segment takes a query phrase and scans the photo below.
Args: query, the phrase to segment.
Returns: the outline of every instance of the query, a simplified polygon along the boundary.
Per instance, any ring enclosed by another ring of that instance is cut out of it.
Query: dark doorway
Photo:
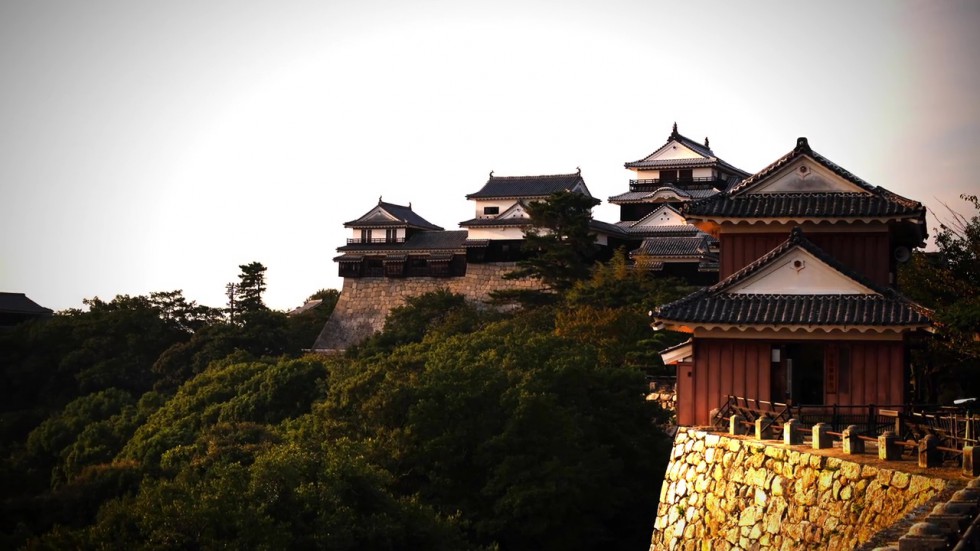
[[[792,400],[794,404],[801,404],[820,405],[824,403],[824,350],[821,344],[796,343],[785,346],[787,378],[790,384]]]

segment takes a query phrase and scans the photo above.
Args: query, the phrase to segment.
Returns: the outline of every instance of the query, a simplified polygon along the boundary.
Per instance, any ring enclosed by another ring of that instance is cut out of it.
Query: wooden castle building
[[[676,122],[665,143],[652,153],[639,160],[625,163],[625,167],[635,174],[629,182],[629,191],[609,198],[609,202],[620,206],[620,221],[616,224],[626,234],[625,238],[633,243],[629,256],[638,268],[680,277],[694,283],[707,284],[718,281],[718,251],[716,239],[688,222],[679,210],[688,202],[715,196],[744,179],[748,174],[716,156],[710,148],[707,137],[702,144],[678,133]]]
[[[681,204],[679,215],[720,241],[719,273],[721,281],[655,311],[653,326],[691,333],[691,341],[663,352],[664,362],[677,366],[677,414],[679,425],[707,425],[711,409],[719,407],[729,395],[794,404],[897,405],[905,403],[908,337],[930,326],[928,313],[895,290],[896,264],[908,258],[910,249],[923,246],[926,235],[925,210],[921,204],[869,184],[812,150],[805,137],[798,140],[794,149],[758,173],[734,183],[725,190]]]

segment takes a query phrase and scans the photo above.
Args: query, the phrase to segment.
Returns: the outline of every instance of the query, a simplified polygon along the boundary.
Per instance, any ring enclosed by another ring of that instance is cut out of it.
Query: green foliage
[[[915,351],[913,377],[918,400],[948,402],[956,398],[980,395],[980,382],[975,375],[980,369],[980,200],[975,196],[962,196],[975,212],[968,218],[953,212],[953,220],[940,226],[936,239],[938,253],[916,253],[908,264],[902,267],[899,273],[901,288],[910,298],[933,310],[936,335],[926,341],[926,348]]]
[[[120,458],[136,460],[151,472],[159,471],[163,454],[180,446],[191,445],[200,432],[220,422],[238,422],[277,423],[286,418],[298,416],[309,410],[313,401],[320,393],[318,384],[327,374],[320,360],[313,357],[293,360],[238,362],[233,357],[221,362],[216,362],[203,372],[180,387],[174,397],[147,419],[120,453]]]
[[[648,331],[645,308],[677,291],[669,283],[646,281],[614,260],[545,306],[503,314],[480,310],[446,290],[415,298],[393,311],[381,333],[344,357],[295,357],[301,331],[313,324],[262,308],[242,312],[232,324],[182,299],[178,292],[94,304],[93,312],[58,315],[46,327],[16,328],[19,337],[36,333],[34,344],[63,339],[53,353],[23,348],[7,354],[21,363],[3,376],[37,393],[70,380],[99,357],[76,358],[66,379],[59,370],[79,346],[75,334],[87,337],[123,319],[137,318],[130,331],[159,328],[170,340],[118,331],[117,351],[125,358],[155,342],[157,352],[138,387],[117,384],[87,392],[76,384],[47,409],[19,409],[2,419],[6,435],[0,479],[9,493],[0,503],[0,548],[184,548],[477,549],[640,548],[647,542],[671,441],[652,423],[663,413],[644,399],[645,374],[633,364],[660,336]],[[22,369],[31,362],[52,367],[34,380]],[[326,307],[316,315],[325,317],[337,299],[336,291],[322,293]]]
[[[268,309],[261,298],[266,289],[265,278],[266,267],[260,263],[254,261],[248,264],[240,265],[239,283],[236,288],[236,309],[242,314],[246,315]]]
[[[526,230],[522,247],[529,255],[527,259],[518,262],[518,269],[505,276],[512,279],[530,277],[539,278],[548,289],[559,291],[567,290],[576,282],[589,276],[595,253],[595,237],[590,231],[591,209],[601,201],[580,193],[568,192],[559,192],[551,195],[547,200],[532,202],[526,207],[533,227]]]

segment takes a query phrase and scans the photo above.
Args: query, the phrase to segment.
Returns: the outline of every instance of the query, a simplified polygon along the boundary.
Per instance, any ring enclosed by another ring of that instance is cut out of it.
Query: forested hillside
[[[647,546],[670,442],[655,423],[664,413],[644,399],[646,371],[658,369],[656,351],[676,342],[677,336],[650,332],[645,312],[686,292],[675,283],[634,275],[621,255],[563,292],[508,312],[477,307],[448,292],[419,297],[392,313],[383,332],[341,358],[304,355],[336,299],[336,291],[319,293],[325,305],[293,318],[262,306],[261,265],[244,265],[234,314],[189,303],[177,292],[89,301],[87,311],[68,311],[0,334],[0,489],[0,548],[63,549],[265,548],[394,549],[635,549]]]

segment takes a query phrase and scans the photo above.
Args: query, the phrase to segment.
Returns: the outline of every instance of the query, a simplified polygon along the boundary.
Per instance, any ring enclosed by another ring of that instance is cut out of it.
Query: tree
[[[237,311],[246,316],[251,313],[268,309],[261,298],[266,289],[265,278],[266,267],[260,263],[254,261],[248,264],[239,265],[241,271],[236,291]]]
[[[916,253],[911,260],[900,272],[901,289],[912,299],[934,311],[935,335],[926,341],[925,348],[917,351],[914,362],[913,382],[916,386],[917,399],[947,402],[955,398],[980,395],[980,383],[976,376],[980,366],[980,198],[964,194],[961,198],[970,203],[975,214],[968,218],[951,210],[953,220],[940,224],[936,238],[938,253]]]
[[[599,204],[599,200],[581,193],[562,191],[551,195],[547,200],[531,202],[527,208],[533,226],[525,231],[523,250],[530,254],[529,258],[518,262],[518,269],[506,275],[507,279],[534,277],[539,278],[547,288],[553,291],[563,291],[571,288],[574,283],[589,276],[595,253],[595,238],[590,229],[591,208]]]

